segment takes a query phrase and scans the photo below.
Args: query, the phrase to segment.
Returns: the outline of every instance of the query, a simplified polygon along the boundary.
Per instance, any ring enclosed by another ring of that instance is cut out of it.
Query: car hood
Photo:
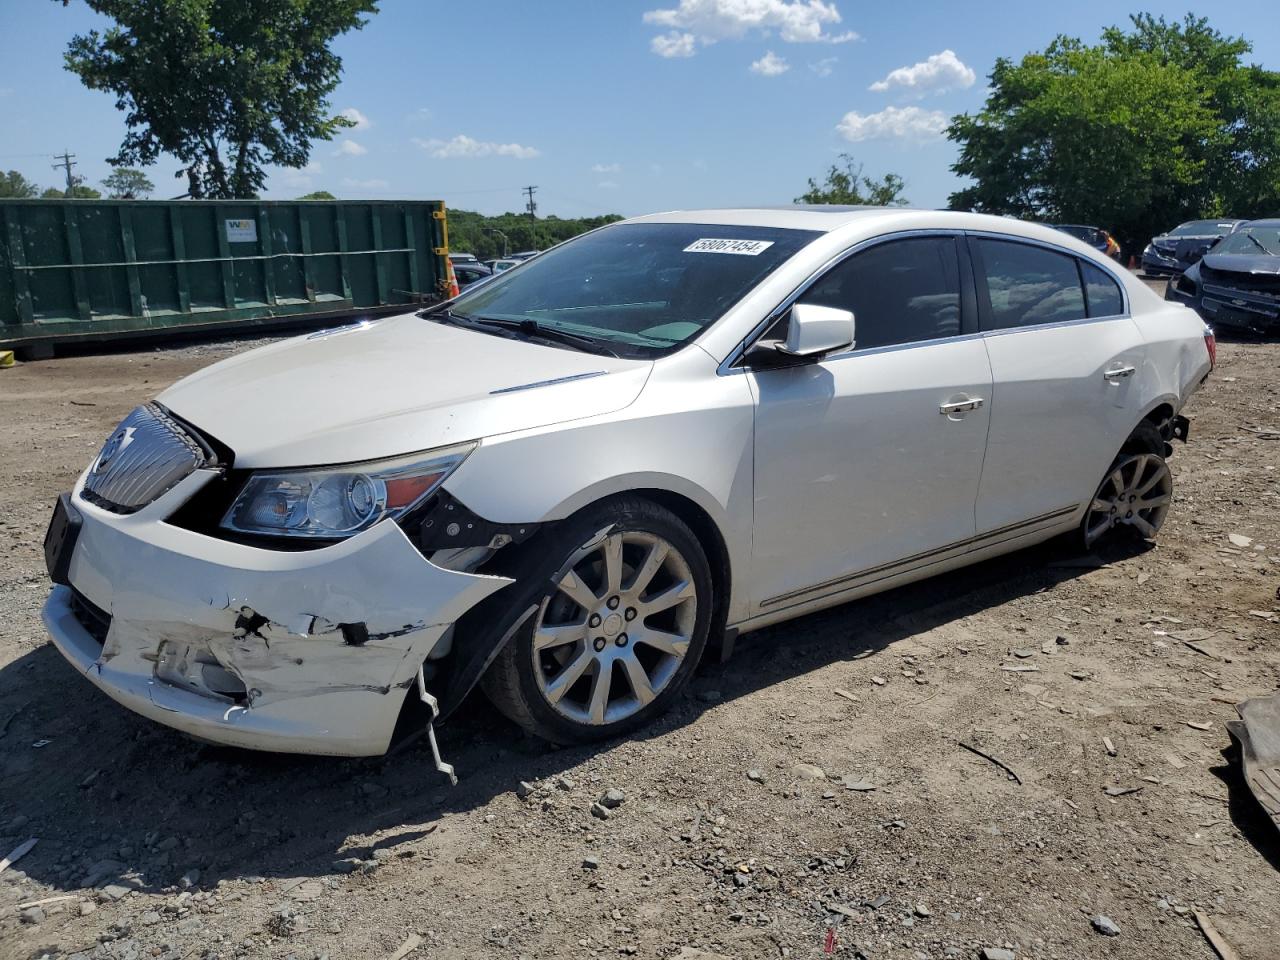
[[[1280,256],[1239,254],[1209,254],[1201,261],[1208,267],[1216,271],[1272,275],[1280,275]]]
[[[175,414],[232,449],[236,466],[253,468],[331,464],[376,459],[613,412],[629,405],[638,395],[652,367],[651,361],[618,359],[452,327],[410,314],[304,336],[256,349],[213,365],[174,384],[156,399]]]

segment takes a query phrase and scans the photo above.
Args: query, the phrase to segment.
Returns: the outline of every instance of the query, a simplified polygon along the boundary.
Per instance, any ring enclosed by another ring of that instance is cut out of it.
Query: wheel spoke
[[[605,720],[605,714],[608,703],[612,679],[612,664],[597,661],[595,672],[592,679],[588,708],[589,717],[593,724],[603,724]]]
[[[551,682],[546,685],[546,695],[549,701],[554,704],[559,702],[565,694],[582,676],[595,660],[591,650],[584,648]]]
[[[643,616],[647,617],[669,609],[695,596],[695,590],[693,584],[688,581],[680,581],[650,598],[645,599],[640,602]]]
[[[1117,496],[1123,493],[1125,489],[1125,485],[1124,481],[1122,468],[1118,468],[1110,475],[1109,480],[1112,485]]]
[[[1149,479],[1135,490],[1138,496],[1141,497],[1151,490],[1157,484],[1164,479],[1165,473],[1165,469],[1157,469]]]
[[[1145,511],[1146,510],[1169,504],[1172,497],[1168,494],[1160,494],[1155,496],[1137,501],[1134,505],[1136,509]]]
[[[1091,511],[1101,513],[1108,514],[1113,507],[1113,503],[1099,498],[1095,498],[1091,505]]]
[[[616,594],[621,590],[623,568],[623,540],[621,535],[615,534],[607,537],[602,546],[602,554],[604,566],[604,580],[606,593],[611,595]]]
[[[560,625],[540,625],[533,637],[533,646],[535,651],[540,651],[570,643],[582,639],[585,625],[581,623]]]
[[[663,631],[646,628],[641,631],[633,631],[633,642],[645,644],[665,654],[679,658],[683,658],[688,650],[689,642],[688,638]]]
[[[1131,491],[1135,489],[1142,478],[1146,468],[1149,458],[1147,454],[1137,454],[1132,463],[1133,470],[1131,479],[1125,487]]]
[[[664,541],[658,541],[651,546],[644,560],[633,576],[628,590],[635,595],[642,595],[663,564],[670,550],[669,545]]]
[[[640,661],[633,656],[625,657],[623,662],[633,694],[638,703],[643,706],[653,701],[655,695],[649,677]]]
[[[581,579],[572,568],[557,585],[558,590],[565,594],[584,610],[589,611],[598,604],[599,598]]]
[[[1107,530],[1113,525],[1111,516],[1107,515],[1097,524],[1088,528],[1085,537],[1086,541],[1086,545],[1091,545]]]
[[[1146,519],[1136,513],[1130,521],[1143,535],[1149,538],[1154,538],[1157,534],[1157,528]]]

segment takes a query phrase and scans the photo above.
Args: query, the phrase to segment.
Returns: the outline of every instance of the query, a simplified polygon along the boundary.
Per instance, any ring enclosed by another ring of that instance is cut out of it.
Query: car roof
[[[1266,218],[1247,221],[1242,225],[1250,227],[1280,228],[1280,218]]]

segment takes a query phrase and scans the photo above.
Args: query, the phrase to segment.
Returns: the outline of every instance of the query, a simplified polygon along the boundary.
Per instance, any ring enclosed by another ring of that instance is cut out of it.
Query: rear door
[[[986,351],[976,327],[976,308],[960,237],[948,233],[884,240],[857,251],[816,280],[797,301],[850,310],[855,314],[856,342],[853,349],[805,366],[747,372],[757,401],[755,448],[755,508],[751,592],[758,611],[763,613],[837,593],[903,572],[902,566],[927,565],[936,550],[973,538],[975,505],[987,433],[991,377]]]
[[[1123,288],[1107,270],[1065,251],[1035,242],[971,235],[969,243],[978,284],[979,310],[993,377],[990,432],[977,502],[976,521],[979,534],[1008,528],[1013,533],[1061,523],[1079,513],[1140,417],[1136,379],[1141,376],[1143,339],[1128,310]]]

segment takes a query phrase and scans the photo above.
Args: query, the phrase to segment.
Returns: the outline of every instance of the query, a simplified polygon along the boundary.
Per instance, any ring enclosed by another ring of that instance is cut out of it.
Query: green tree
[[[100,199],[102,195],[100,191],[86,185],[84,178],[72,175],[72,188],[68,191],[57,188],[48,188],[41,193],[41,198],[48,199]]]
[[[1190,15],[1179,25],[1139,14],[1128,31],[1110,27],[1096,46],[1060,35],[1042,52],[1028,54],[1017,62],[1000,58],[990,74],[990,93],[980,112],[953,117],[947,136],[961,146],[953,171],[974,181],[950,197],[951,207],[1051,221],[1091,223],[1111,230],[1127,249],[1137,249],[1152,235],[1182,220],[1223,215],[1253,217],[1280,206],[1280,74],[1241,63],[1251,46],[1243,39],[1225,37]]]
[[[304,195],[297,198],[299,200],[321,200],[330,201],[338,199],[330,191],[318,190]]]
[[[331,114],[328,98],[340,79],[341,59],[328,48],[335,37],[363,26],[379,0],[119,0],[84,0],[94,12],[116,21],[108,29],[75,36],[68,45],[64,63],[88,88],[114,93],[117,107],[125,112],[128,130],[117,154],[107,162],[117,165],[150,165],[164,152],[182,160],[191,197],[252,198],[265,185],[267,165],[297,168],[307,165],[313,140],[328,140],[353,121]]]
[[[832,164],[821,185],[811,177],[808,181],[808,190],[794,201],[801,204],[869,205],[878,206],[905,206],[908,202],[902,195],[906,183],[898,174],[888,173],[878,180],[864,175],[862,164],[857,163],[850,154],[840,154],[840,164]]]
[[[24,199],[35,198],[39,192],[39,188],[17,171],[9,170],[8,172],[0,171],[0,198],[13,199]]]
[[[116,167],[112,172],[102,183],[111,199],[146,199],[155,189],[154,184],[140,169]]]
[[[622,219],[619,215],[611,214],[597,217],[574,219],[563,219],[553,216],[532,220],[526,214],[513,212],[491,217],[467,210],[449,209],[447,214],[450,251],[471,253],[484,260],[503,256],[502,238],[495,230],[507,236],[509,252],[544,249],[587,231]]]

